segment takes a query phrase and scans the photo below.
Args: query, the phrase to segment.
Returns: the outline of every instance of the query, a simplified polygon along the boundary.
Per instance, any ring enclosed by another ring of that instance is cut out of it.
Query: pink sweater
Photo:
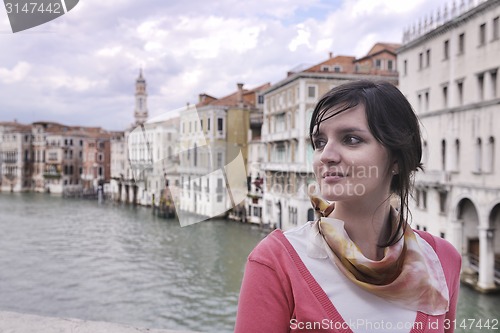
[[[293,247],[280,230],[275,230],[257,245],[249,256],[241,288],[235,329],[235,333],[270,333],[293,332],[352,332],[328,297],[308,270]],[[411,333],[436,332],[453,332],[453,325],[455,318],[458,297],[461,257],[452,245],[442,239],[420,231],[415,231],[434,248],[441,262],[450,294],[450,305],[449,310],[446,314],[439,316],[432,316],[418,312]],[[383,329],[376,331],[382,333]]]

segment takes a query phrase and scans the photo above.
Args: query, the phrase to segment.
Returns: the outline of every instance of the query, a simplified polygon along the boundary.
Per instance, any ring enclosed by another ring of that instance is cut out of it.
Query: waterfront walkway
[[[9,312],[0,312],[0,332],[5,333],[64,333],[68,332],[75,333],[138,333],[142,332],[146,333],[195,333],[197,332],[139,328],[135,328],[130,326],[119,324],[103,322],[86,321],[77,319],[67,319],[47,317]]]

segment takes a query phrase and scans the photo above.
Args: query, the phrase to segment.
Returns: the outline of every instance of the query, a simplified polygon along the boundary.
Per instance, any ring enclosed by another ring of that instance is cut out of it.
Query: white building
[[[498,146],[498,130],[500,126],[500,89],[498,81],[498,70],[500,66],[500,32],[499,28],[500,4],[498,0],[462,2],[460,6],[438,12],[436,16],[404,33],[404,44],[398,51],[398,66],[400,70],[400,88],[414,107],[422,122],[425,172],[417,174],[416,181],[415,206],[413,210],[413,227],[426,230],[447,239],[463,254],[463,272],[478,272],[477,287],[483,290],[495,289],[495,282],[500,283],[499,269],[500,239],[500,154]]]
[[[246,202],[248,191],[247,165],[248,161],[248,138],[252,124],[252,116],[261,110],[261,105],[258,98],[260,91],[266,88],[268,83],[249,90],[243,88],[243,84],[238,83],[236,92],[218,99],[205,94],[200,94],[198,103],[194,106],[189,106],[180,112],[180,169],[180,180],[181,188],[178,205],[189,221],[180,223],[194,223],[213,217],[224,215],[230,210],[229,217],[239,220],[247,220]]]
[[[32,187],[31,177],[32,171],[32,150],[31,145],[32,141],[31,126],[27,125],[23,125],[16,122],[0,122],[0,190],[16,192],[28,190]]]
[[[178,169],[178,138],[179,118],[175,116],[162,115],[148,120],[147,97],[146,82],[141,71],[136,81],[135,106],[134,114],[135,122],[129,129],[114,136],[111,141],[111,186],[114,199],[118,201],[156,207],[167,197],[166,187],[178,186],[179,182]]]

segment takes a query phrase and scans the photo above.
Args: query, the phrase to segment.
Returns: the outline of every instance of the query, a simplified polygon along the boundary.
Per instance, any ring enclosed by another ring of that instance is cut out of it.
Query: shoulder
[[[269,257],[271,255],[284,251],[286,247],[285,243],[287,242],[286,238],[281,230],[277,229],[272,232],[259,242],[255,248],[252,251],[249,256],[249,260],[258,260]]]
[[[440,258],[449,259],[456,261],[457,260],[461,260],[461,256],[454,246],[446,240],[431,234],[425,231],[415,230],[416,233],[428,243],[433,247],[437,254]]]
[[[440,261],[446,276],[452,276],[460,274],[461,264],[461,256],[454,246],[446,240],[439,237],[433,235],[425,231],[415,230],[416,233],[428,243],[430,244],[436,253]]]
[[[278,229],[272,232],[268,235],[253,249],[248,258],[249,261],[253,261],[274,268],[286,266],[293,264],[296,256],[298,256],[294,248],[282,231]]]

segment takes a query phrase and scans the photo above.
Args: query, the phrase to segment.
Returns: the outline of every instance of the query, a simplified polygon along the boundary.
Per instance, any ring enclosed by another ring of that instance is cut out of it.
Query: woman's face
[[[353,108],[332,117],[320,124],[319,131],[313,138],[315,149],[313,157],[313,169],[323,197],[329,201],[366,200],[380,202],[389,197],[391,180],[393,175],[392,171],[397,172],[397,164],[390,160],[390,155],[387,149],[378,142],[369,129],[363,104]]]

